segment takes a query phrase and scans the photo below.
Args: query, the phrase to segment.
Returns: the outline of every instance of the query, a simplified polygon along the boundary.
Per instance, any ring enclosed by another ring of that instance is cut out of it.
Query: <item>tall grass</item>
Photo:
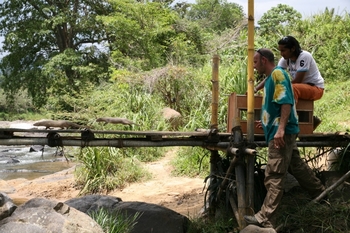
[[[350,100],[350,80],[345,80],[347,81],[326,82],[325,91],[323,96],[319,101],[315,101],[314,114],[318,116],[322,119],[322,123],[320,125],[316,130],[316,132],[346,132],[350,130],[350,115],[345,113],[350,112],[350,105],[348,104]]]
[[[134,227],[137,223],[137,220],[140,218],[141,214],[137,212],[134,216],[128,216],[127,213],[121,213],[123,212],[118,210],[114,211],[109,211],[106,209],[102,208],[98,210],[99,211],[89,213],[90,217],[94,219],[101,227],[105,233],[128,233],[132,231]]]
[[[238,227],[237,223],[236,222],[229,214],[225,214],[215,219],[203,218],[198,217],[192,218],[191,217],[191,222],[188,229],[186,233],[223,233],[236,232],[238,231],[233,231],[233,229]]]
[[[178,149],[177,156],[171,163],[174,167],[172,174],[176,176],[201,177],[204,179],[207,176],[209,169],[210,151],[199,147],[186,147]]]
[[[131,183],[147,177],[149,174],[142,167],[137,159],[133,158],[125,158],[119,153],[119,149],[107,147],[93,148],[90,147],[83,149],[78,158],[81,164],[76,167],[76,173],[75,171],[77,185],[81,186],[81,190],[80,194],[97,193],[108,192],[117,188],[124,187],[127,183]]]

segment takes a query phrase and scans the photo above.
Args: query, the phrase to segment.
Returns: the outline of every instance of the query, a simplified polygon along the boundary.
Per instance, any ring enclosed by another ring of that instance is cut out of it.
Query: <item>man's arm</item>
[[[254,91],[255,93],[260,90],[263,89],[263,88],[265,84],[266,78],[258,84],[254,89]]]
[[[302,83],[304,78],[306,74],[306,72],[302,71],[301,73],[300,71],[296,73],[295,77],[292,81],[292,83]]]

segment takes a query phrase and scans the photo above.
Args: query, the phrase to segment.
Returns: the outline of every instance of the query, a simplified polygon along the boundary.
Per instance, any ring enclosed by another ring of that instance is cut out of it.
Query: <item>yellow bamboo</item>
[[[219,57],[218,55],[214,55],[212,59],[213,63],[212,70],[212,108],[211,123],[211,127],[210,125],[211,130],[217,130],[218,128],[218,113],[219,91]],[[210,163],[210,174],[216,174],[217,172],[217,162],[219,161],[220,157],[220,156],[217,150],[211,150]],[[215,206],[209,206],[209,214],[214,216],[215,212]],[[210,196],[211,195],[211,191],[209,195]],[[211,184],[212,180],[210,180]]]
[[[212,77],[212,108],[211,125],[211,129],[218,129],[218,112],[219,92],[219,57],[218,55],[214,55],[213,58]]]
[[[248,0],[248,54],[247,77],[248,85],[247,108],[247,139],[249,143],[254,142],[254,69],[253,65],[254,49],[254,27],[255,29],[254,20],[254,0]],[[248,214],[253,214],[254,206],[254,165],[255,159],[254,155],[247,154],[247,174],[246,185],[247,193],[246,200],[247,206],[246,204],[247,209],[246,210]]]

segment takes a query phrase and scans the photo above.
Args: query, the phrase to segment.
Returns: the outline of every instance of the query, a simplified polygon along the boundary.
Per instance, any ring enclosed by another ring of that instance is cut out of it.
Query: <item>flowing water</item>
[[[31,146],[0,146],[0,179],[5,180],[20,178],[24,178],[30,180],[46,175],[61,171],[69,168],[75,165],[74,163],[66,161],[65,157],[61,155],[57,155],[57,150],[55,147],[51,147],[45,146],[43,151],[36,151],[30,152]],[[41,149],[40,146],[35,146],[34,149]]]

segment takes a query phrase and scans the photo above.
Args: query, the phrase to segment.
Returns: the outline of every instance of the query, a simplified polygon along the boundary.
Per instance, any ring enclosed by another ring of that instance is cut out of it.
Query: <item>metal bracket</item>
[[[48,146],[53,147],[59,147],[57,146],[63,147],[62,139],[61,139],[60,135],[56,132],[51,132],[47,134],[48,142]]]
[[[93,140],[95,139],[94,133],[89,129],[85,128],[81,133],[82,146],[81,146],[82,148],[89,145],[88,144],[88,143]]]
[[[95,139],[94,133],[89,129],[84,129],[81,133],[81,139],[84,141],[90,141]]]
[[[14,136],[14,132],[10,131],[0,131],[0,138],[3,139],[8,139],[13,137]]]
[[[211,128],[209,133],[207,142],[209,142],[216,143],[220,141],[220,138],[218,132],[219,134],[219,130],[215,128]]]

